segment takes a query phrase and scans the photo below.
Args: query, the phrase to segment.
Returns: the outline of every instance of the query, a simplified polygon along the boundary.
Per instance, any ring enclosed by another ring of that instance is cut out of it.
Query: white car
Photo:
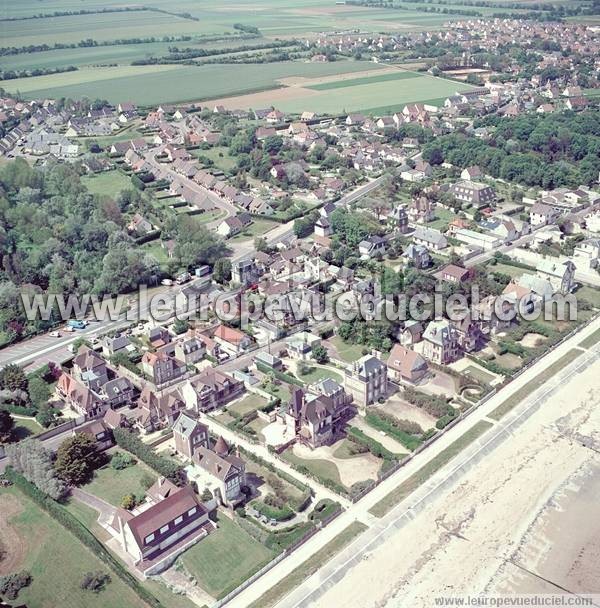
[[[61,337],[61,335],[59,331],[51,331],[49,334],[50,337],[54,337],[57,338]]]

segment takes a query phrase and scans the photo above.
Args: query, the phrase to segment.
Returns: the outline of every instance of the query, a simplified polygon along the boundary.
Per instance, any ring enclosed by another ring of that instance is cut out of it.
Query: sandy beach
[[[563,589],[576,593],[600,592],[598,569],[600,562],[600,446],[600,380],[597,364],[580,373],[576,374],[516,431],[513,436],[498,447],[487,458],[466,474],[458,485],[438,497],[408,525],[394,532],[315,603],[319,606],[377,607],[434,606],[436,597],[510,593],[564,593]]]

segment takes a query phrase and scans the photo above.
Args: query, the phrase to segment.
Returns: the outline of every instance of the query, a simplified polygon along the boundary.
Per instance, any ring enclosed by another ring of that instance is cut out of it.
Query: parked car
[[[59,331],[51,331],[49,334],[50,337],[54,337],[57,338],[61,337],[61,335]]]

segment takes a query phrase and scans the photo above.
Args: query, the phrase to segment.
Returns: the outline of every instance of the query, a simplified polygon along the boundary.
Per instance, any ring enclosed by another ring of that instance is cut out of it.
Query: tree
[[[8,390],[13,392],[18,391],[27,391],[28,383],[25,373],[17,364],[9,364],[0,371],[0,388]]]
[[[41,406],[46,404],[50,398],[51,394],[48,384],[38,376],[32,376],[28,382],[28,391],[32,405],[39,409]]]
[[[207,486],[203,491],[201,497],[202,502],[207,502],[213,499],[213,495],[209,488]]]
[[[21,571],[21,572],[9,574],[0,578],[0,595],[10,600],[17,599],[20,589],[27,587],[31,584],[32,580],[31,574],[27,571]]]
[[[312,348],[312,352],[311,356],[316,362],[320,364],[326,364],[329,360],[329,356],[327,350],[321,345],[317,345]]]
[[[178,335],[185,333],[189,328],[190,326],[189,322],[183,319],[176,319],[174,323],[173,324],[173,331]]]
[[[269,247],[268,246],[267,240],[263,237],[255,237],[254,242],[254,246],[255,250],[259,252],[263,252],[267,251]]]
[[[0,444],[9,442],[12,438],[14,426],[14,420],[8,411],[0,409]]]
[[[213,279],[217,282],[223,284],[228,283],[231,279],[231,261],[226,258],[219,258],[215,263],[213,269]]]
[[[38,413],[36,415],[36,420],[39,424],[45,428],[48,428],[55,425],[59,418],[60,412],[46,402],[40,405]]]
[[[90,480],[96,467],[99,465],[99,455],[95,440],[88,435],[79,433],[63,441],[57,452],[57,457],[55,463],[55,469],[59,477],[67,483],[71,485],[80,485]]]
[[[94,572],[89,572],[85,574],[80,585],[81,589],[93,592],[98,593],[105,589],[106,585],[111,582],[111,578],[109,574],[99,571]]]
[[[67,487],[62,479],[58,478],[52,462],[52,455],[43,445],[40,441],[32,438],[28,438],[15,444],[8,445],[6,449],[9,465],[17,472],[23,475],[28,481],[32,483],[40,490],[55,500],[63,499],[67,491]]]
[[[129,453],[117,451],[113,455],[110,461],[111,467],[116,470],[122,470],[131,466],[135,463],[135,459]]]

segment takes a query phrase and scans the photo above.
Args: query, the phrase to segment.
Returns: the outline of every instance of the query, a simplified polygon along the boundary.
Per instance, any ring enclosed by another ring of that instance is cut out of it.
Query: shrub
[[[0,578],[0,596],[4,596],[8,599],[13,600],[17,598],[20,590],[30,585],[32,581],[32,577],[28,571],[21,571],[21,572],[9,574]]]
[[[110,463],[112,468],[116,470],[122,470],[131,466],[135,464],[136,462],[135,458],[130,454],[123,452],[117,452],[112,456]]]
[[[135,495],[132,494],[128,494],[124,496],[123,497],[121,501],[121,507],[127,510],[131,510],[135,508],[137,504],[137,500]]]
[[[111,578],[109,574],[98,571],[96,572],[89,572],[85,574],[80,585],[81,589],[98,593],[105,589],[106,585],[111,582]]]

